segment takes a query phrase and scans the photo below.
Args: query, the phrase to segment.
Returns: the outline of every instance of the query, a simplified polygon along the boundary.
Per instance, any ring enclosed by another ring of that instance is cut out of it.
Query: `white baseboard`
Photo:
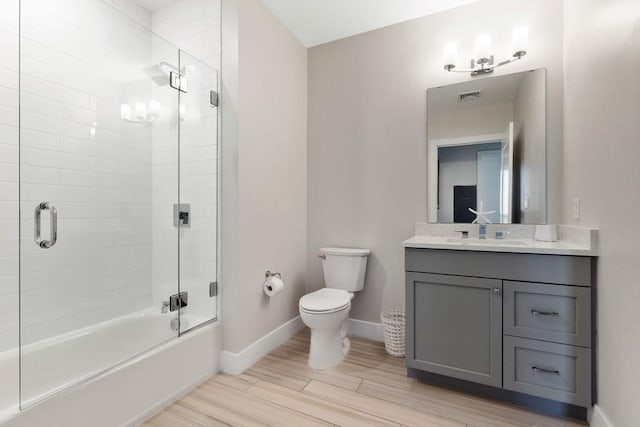
[[[384,342],[383,329],[382,324],[373,322],[364,321],[350,318],[348,321],[348,335],[367,339],[379,342]]]
[[[244,372],[271,351],[283,344],[305,327],[299,316],[296,317],[285,323],[253,343],[237,354],[225,350],[221,352],[221,371],[226,374],[233,375],[238,375]]]
[[[602,410],[600,406],[594,405],[592,410],[588,412],[589,414],[588,418],[590,427],[613,427],[613,425],[609,419]]]
[[[287,322],[256,341],[237,354],[227,351],[221,351],[221,371],[226,374],[233,375],[239,375],[248,369],[256,363],[268,353],[284,343],[305,327],[299,316],[296,317]],[[374,341],[383,342],[383,332],[381,324],[353,319],[348,319],[348,335],[369,339]]]

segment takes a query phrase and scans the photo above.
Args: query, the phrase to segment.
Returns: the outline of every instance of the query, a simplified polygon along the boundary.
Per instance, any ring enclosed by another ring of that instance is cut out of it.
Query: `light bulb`
[[[124,120],[131,120],[131,114],[132,110],[131,109],[131,105],[127,104],[121,104],[120,108],[121,114],[121,119]]]
[[[478,37],[476,41],[476,58],[477,62],[481,64],[489,62],[490,55],[491,41],[490,36],[485,34]]]
[[[151,100],[149,103],[149,113],[151,116],[158,117],[160,113],[160,105],[159,101],[155,100]]]
[[[444,58],[444,68],[448,71],[454,68],[457,61],[457,44],[454,42],[447,42],[444,46],[444,50],[443,54]]]
[[[513,57],[517,57],[519,58],[526,55],[528,47],[528,27],[521,27],[514,29],[512,37],[512,45]]]

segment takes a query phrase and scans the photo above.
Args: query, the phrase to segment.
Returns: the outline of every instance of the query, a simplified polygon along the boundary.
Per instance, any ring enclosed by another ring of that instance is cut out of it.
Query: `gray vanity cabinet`
[[[413,321],[409,323],[409,335],[415,337],[410,343],[409,353],[413,355],[413,366],[428,371],[478,383],[495,386],[502,386],[502,302],[501,298],[502,284],[500,280],[420,273],[407,273],[409,300],[414,303],[410,310]],[[430,327],[426,325],[440,325],[437,327]]]
[[[405,254],[406,285],[407,335],[406,362],[410,375],[535,408],[560,415],[583,417],[593,400],[593,304],[594,287],[592,283],[596,258],[581,256],[552,255],[407,248]]]

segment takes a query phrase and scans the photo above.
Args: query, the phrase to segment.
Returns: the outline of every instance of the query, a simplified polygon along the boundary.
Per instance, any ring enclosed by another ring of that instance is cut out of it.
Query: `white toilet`
[[[321,248],[319,255],[322,259],[325,287],[302,297],[299,302],[299,310],[302,321],[311,329],[311,339],[308,363],[311,368],[318,369],[328,369],[340,363],[349,351],[350,345],[347,335],[347,321],[354,293],[363,290],[367,258],[371,251],[367,249],[333,248]]]

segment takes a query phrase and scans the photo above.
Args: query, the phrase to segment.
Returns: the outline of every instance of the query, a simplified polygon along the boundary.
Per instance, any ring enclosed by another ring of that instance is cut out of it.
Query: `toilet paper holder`
[[[265,276],[265,280],[263,286],[263,290],[265,294],[269,297],[271,297],[282,291],[284,287],[282,280],[281,273],[273,273],[270,271],[266,271]]]
[[[265,274],[265,278],[268,279],[271,277],[277,277],[278,279],[282,279],[282,278],[281,274],[277,272],[275,273],[271,273],[271,271],[267,270]]]

